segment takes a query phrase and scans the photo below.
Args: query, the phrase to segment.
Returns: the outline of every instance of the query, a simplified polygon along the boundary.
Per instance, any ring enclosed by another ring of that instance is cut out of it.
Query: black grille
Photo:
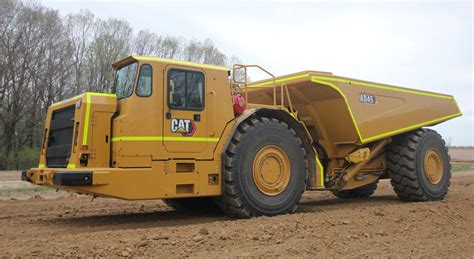
[[[73,136],[75,106],[69,106],[59,110],[53,111],[52,116],[49,132],[49,134],[46,155],[46,161],[47,167],[54,168],[63,168],[67,167],[68,161],[70,156]]]

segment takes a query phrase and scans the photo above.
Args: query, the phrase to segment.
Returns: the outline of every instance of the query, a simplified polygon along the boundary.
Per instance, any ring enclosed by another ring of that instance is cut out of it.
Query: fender
[[[264,108],[253,108],[247,110],[241,115],[235,119],[235,123],[224,145],[223,151],[221,155],[222,171],[224,173],[225,159],[225,153],[235,132],[241,123],[252,116],[264,117],[277,119],[286,123],[290,128],[294,130],[303,143],[306,154],[306,159],[308,162],[308,168],[307,189],[313,189],[319,187],[324,187],[324,169],[316,154],[317,154],[312,144],[313,140],[303,123],[294,118],[295,117],[285,110],[280,110]],[[224,181],[222,185],[224,187]]]

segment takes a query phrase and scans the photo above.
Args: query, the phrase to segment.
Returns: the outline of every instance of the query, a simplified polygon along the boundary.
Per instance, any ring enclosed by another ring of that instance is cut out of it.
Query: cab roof
[[[120,68],[120,67],[125,65],[134,61],[144,62],[148,61],[149,62],[157,62],[171,64],[181,65],[200,68],[210,69],[224,71],[229,71],[230,69],[226,67],[220,66],[203,64],[191,62],[162,58],[157,57],[139,56],[129,56],[125,58],[124,58],[113,63],[112,66],[115,69]]]

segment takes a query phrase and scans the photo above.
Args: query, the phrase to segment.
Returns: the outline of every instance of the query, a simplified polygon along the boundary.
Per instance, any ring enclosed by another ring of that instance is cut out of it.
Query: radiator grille
[[[46,161],[47,167],[54,168],[67,168],[69,158],[71,153],[71,149],[73,137],[74,117],[75,110],[75,106],[73,105],[54,111],[53,111],[50,125],[49,134],[47,145],[46,156]]]

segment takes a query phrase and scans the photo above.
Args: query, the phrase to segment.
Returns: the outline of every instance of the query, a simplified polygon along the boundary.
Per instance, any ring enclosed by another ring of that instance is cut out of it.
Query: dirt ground
[[[459,147],[455,148],[451,148],[449,149],[449,153],[451,156],[451,161],[455,163],[474,163],[474,148],[472,147]]]
[[[43,257],[60,256],[114,257],[118,256],[199,257],[251,256],[280,257],[325,257],[332,256],[379,257],[383,256],[450,257],[474,257],[474,170],[471,165],[461,172],[454,173],[449,193],[442,202],[408,203],[399,201],[387,180],[382,180],[373,198],[340,200],[325,192],[306,192],[295,214],[272,217],[263,217],[246,220],[238,220],[224,216],[216,211],[186,212],[176,211],[166,206],[160,201],[149,201],[131,202],[101,198],[91,201],[91,197],[61,192],[54,192],[41,189],[32,191],[29,185],[18,181],[19,172],[0,172],[0,256],[16,256],[20,257],[39,256]]]

